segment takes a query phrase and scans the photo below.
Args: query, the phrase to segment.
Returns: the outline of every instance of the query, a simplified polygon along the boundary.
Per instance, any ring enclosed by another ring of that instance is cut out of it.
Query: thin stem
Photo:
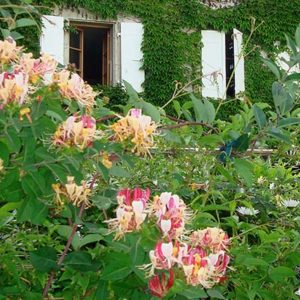
[[[160,128],[163,129],[172,129],[179,128],[185,126],[204,126],[212,130],[217,133],[218,133],[218,130],[212,126],[204,122],[197,122],[192,121],[188,122],[182,122],[178,124],[172,125],[167,125]]]
[[[63,252],[58,261],[57,260],[57,265],[60,266],[63,262],[66,256],[71,245],[78,228],[78,224],[74,223],[72,229],[72,231],[68,239]],[[43,291],[43,297],[46,297],[50,288],[55,277],[55,271],[51,271],[50,275],[46,284]],[[97,173],[96,172],[89,186],[89,189],[92,189],[99,174]],[[85,204],[83,203],[80,208],[80,210],[78,214],[78,218],[81,219],[82,216],[85,208]]]

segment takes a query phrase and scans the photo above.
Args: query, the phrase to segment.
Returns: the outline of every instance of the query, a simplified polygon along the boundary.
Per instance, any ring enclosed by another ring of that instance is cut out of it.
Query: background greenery
[[[200,30],[211,29],[222,31],[228,31],[235,28],[243,32],[245,41],[251,32],[251,19],[256,18],[256,24],[262,23],[253,35],[246,51],[252,51],[245,59],[246,85],[246,95],[251,101],[272,103],[271,93],[269,88],[274,80],[274,76],[263,64],[260,58],[260,51],[264,50],[267,54],[278,53],[285,49],[285,40],[284,33],[292,34],[299,22],[300,9],[299,0],[291,0],[287,2],[283,0],[241,0],[238,6],[231,8],[214,10],[207,7],[196,0],[164,0],[160,1],[144,0],[66,0],[51,1],[47,0],[36,0],[36,4],[52,7],[56,5],[76,8],[83,7],[104,18],[117,18],[117,14],[133,15],[140,18],[144,26],[144,37],[143,46],[144,59],[143,66],[146,75],[144,84],[145,98],[156,104],[161,104],[171,97],[174,87],[174,81],[184,81],[196,78],[200,75],[201,53],[201,39]],[[38,30],[35,38],[25,39],[25,44],[31,49],[38,49]],[[274,41],[279,41],[279,46],[274,46]]]

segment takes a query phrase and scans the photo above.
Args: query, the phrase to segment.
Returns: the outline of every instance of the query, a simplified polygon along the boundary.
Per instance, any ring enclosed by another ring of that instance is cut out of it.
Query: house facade
[[[43,23],[43,30],[40,40],[41,51],[52,55],[63,65],[71,65],[88,83],[93,84],[114,85],[126,79],[138,92],[142,92],[145,75],[142,68],[143,62],[142,44],[144,31],[142,22],[137,18],[120,17],[116,19],[109,19],[101,20],[94,14],[84,9],[64,9],[54,11],[52,15],[44,15],[42,19]],[[201,30],[201,35],[203,46],[199,51],[199,57],[201,54],[202,82],[202,93],[204,97],[219,98],[224,99],[228,96],[236,96],[245,90],[244,67],[244,62],[242,45],[243,35],[240,31],[233,29],[228,33],[211,30]]]

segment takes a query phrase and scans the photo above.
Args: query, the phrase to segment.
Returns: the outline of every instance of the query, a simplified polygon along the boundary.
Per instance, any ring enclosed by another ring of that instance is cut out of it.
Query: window
[[[74,65],[76,70],[84,80],[90,84],[100,84],[107,85],[111,83],[110,73],[111,75],[110,64],[110,59],[111,55],[110,51],[111,47],[111,26],[93,26],[81,24],[71,24],[71,29],[69,35],[69,63]]]
[[[205,97],[209,97],[217,99],[219,98],[224,99],[227,97],[236,97],[241,92],[245,91],[244,74],[244,62],[242,50],[242,33],[235,29],[227,33],[210,30],[203,30],[201,33],[203,46],[201,56],[202,54],[202,95]]]
[[[62,9],[57,16],[49,15],[43,16],[43,29],[40,43],[42,52],[46,52],[54,56],[62,65],[74,64],[76,71],[90,84],[98,83],[103,84],[116,84],[125,80],[131,84],[135,90],[139,92],[143,91],[142,85],[144,81],[144,72],[142,69],[143,54],[141,49],[143,36],[143,25],[136,19],[121,18],[118,20],[112,20],[102,21],[96,16],[81,9],[75,11],[67,9]],[[66,30],[66,26],[71,29]]]

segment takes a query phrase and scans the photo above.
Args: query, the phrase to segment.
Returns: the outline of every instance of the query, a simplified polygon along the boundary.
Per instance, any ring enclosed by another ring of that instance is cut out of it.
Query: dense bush
[[[297,299],[300,285],[299,272],[300,262],[299,175],[294,167],[299,154],[299,111],[294,107],[299,98],[299,73],[286,73],[270,60],[265,61],[277,78],[272,87],[275,112],[264,103],[241,102],[241,109],[225,121],[216,118],[223,105],[222,101],[216,107],[207,99],[202,100],[191,94],[190,100],[180,104],[175,98],[168,102],[175,109],[177,117],[167,117],[163,108],[158,108],[140,98],[130,85],[125,83],[129,99],[118,115],[105,106],[104,100],[76,74],[57,67],[57,62],[47,54],[35,59],[10,38],[0,42],[0,204],[0,235],[3,242],[0,248],[0,299],[82,299],[207,299]],[[291,68],[299,62],[300,26],[294,38],[287,39],[292,54],[288,63]],[[273,149],[265,149],[272,143]]]

